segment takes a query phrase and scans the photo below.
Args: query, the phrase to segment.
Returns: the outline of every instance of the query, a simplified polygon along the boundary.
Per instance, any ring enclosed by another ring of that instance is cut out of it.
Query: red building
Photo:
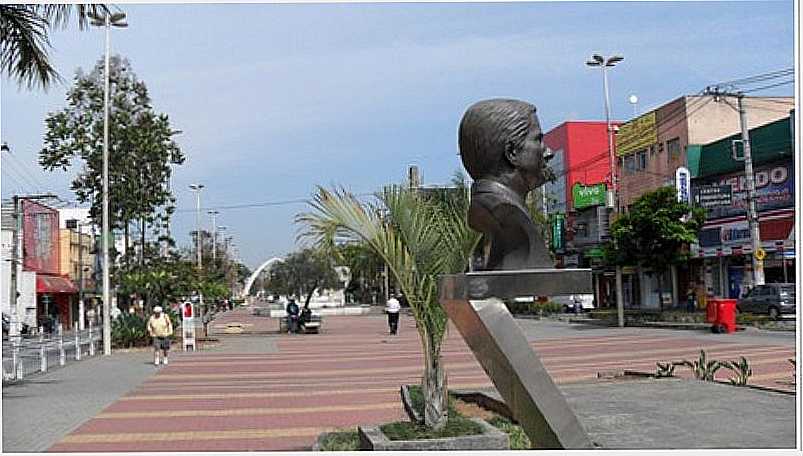
[[[23,231],[23,270],[36,272],[37,314],[37,324],[51,327],[53,323],[60,322],[68,329],[72,320],[70,301],[78,290],[68,277],[60,275],[59,218],[57,210],[30,200],[22,199],[22,213],[24,218]]]
[[[610,180],[610,156],[608,145],[607,124],[603,121],[566,121],[545,134],[544,142],[554,151],[554,157],[548,164],[557,177],[554,182],[546,185],[546,206],[552,220],[552,248],[555,253],[558,267],[589,267],[593,269],[593,279],[597,306],[606,305],[614,289],[613,275],[601,268],[600,260],[602,253],[599,245],[607,240],[610,212],[606,205],[607,190]]]

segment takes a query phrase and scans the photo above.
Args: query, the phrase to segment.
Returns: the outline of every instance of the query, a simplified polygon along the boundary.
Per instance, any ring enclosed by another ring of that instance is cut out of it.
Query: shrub
[[[329,433],[321,443],[320,447],[321,451],[355,451],[359,450],[359,435],[357,430],[348,430]]]
[[[723,363],[723,366],[737,374],[729,379],[731,383],[736,386],[743,386],[747,385],[749,378],[752,374],[752,371],[746,358],[742,356],[738,361],[728,361]]]
[[[684,360],[676,364],[686,366],[690,368],[696,379],[707,381],[713,381],[716,373],[723,365],[720,361],[712,360],[707,360],[705,352],[701,348],[699,360],[692,361]]]
[[[655,362],[657,367],[655,376],[659,378],[670,377],[674,377],[674,370],[677,364],[672,362],[663,363]]]
[[[146,327],[146,320],[135,314],[121,314],[118,318],[114,319],[111,326],[112,345],[116,347],[123,347],[128,348],[149,345],[150,339]]]

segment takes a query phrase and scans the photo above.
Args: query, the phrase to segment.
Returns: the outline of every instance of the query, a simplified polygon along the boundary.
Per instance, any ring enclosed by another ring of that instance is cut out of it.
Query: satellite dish
[[[635,95],[630,95],[629,100],[630,103],[632,104],[636,104],[638,101],[638,97]]]

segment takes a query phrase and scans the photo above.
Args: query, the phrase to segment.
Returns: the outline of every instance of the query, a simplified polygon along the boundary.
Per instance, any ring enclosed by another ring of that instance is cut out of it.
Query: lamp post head
[[[622,60],[624,60],[624,57],[620,56],[615,56],[609,57],[605,65],[611,67],[612,67]]]

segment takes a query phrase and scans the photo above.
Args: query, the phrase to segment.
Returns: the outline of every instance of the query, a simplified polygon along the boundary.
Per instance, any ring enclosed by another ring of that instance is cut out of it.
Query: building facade
[[[692,246],[692,252],[696,259],[692,263],[691,280],[704,285],[708,294],[721,297],[739,298],[753,285],[752,268],[752,244],[746,215],[747,193],[743,161],[737,159],[740,135],[734,135],[690,151],[693,157],[699,155],[699,171],[692,181],[693,201],[706,209],[707,220],[698,237],[698,243]],[[766,282],[794,282],[795,273],[794,204],[795,173],[794,160],[794,123],[791,116],[749,130],[756,191],[756,205],[762,249],[766,252],[764,266]],[[738,149],[734,155],[734,144]]]
[[[706,95],[702,96],[683,96],[622,124],[616,136],[616,145],[618,188],[618,210],[624,213],[640,195],[664,186],[674,186],[675,175],[679,168],[688,168],[693,176],[698,175],[703,154],[693,152],[700,150],[700,146],[711,143],[740,132],[740,121],[738,112],[735,108],[736,101]],[[650,270],[627,269],[623,278],[625,307],[651,309],[685,306],[685,291],[688,287],[689,271],[682,267],[668,272],[659,280]],[[766,124],[788,116],[778,105],[790,102],[791,98],[777,97],[746,97],[748,128]],[[665,302],[659,302],[659,282],[664,284],[663,293]]]
[[[551,245],[558,267],[581,267],[592,268],[596,301],[598,306],[608,306],[614,289],[613,276],[601,266],[601,244],[608,239],[609,210],[606,206],[606,197],[610,181],[610,157],[607,132],[607,123],[603,121],[567,121],[544,134],[544,141],[555,154],[549,165],[556,177],[554,182],[545,184],[542,196],[545,207],[552,224],[551,235]]]

